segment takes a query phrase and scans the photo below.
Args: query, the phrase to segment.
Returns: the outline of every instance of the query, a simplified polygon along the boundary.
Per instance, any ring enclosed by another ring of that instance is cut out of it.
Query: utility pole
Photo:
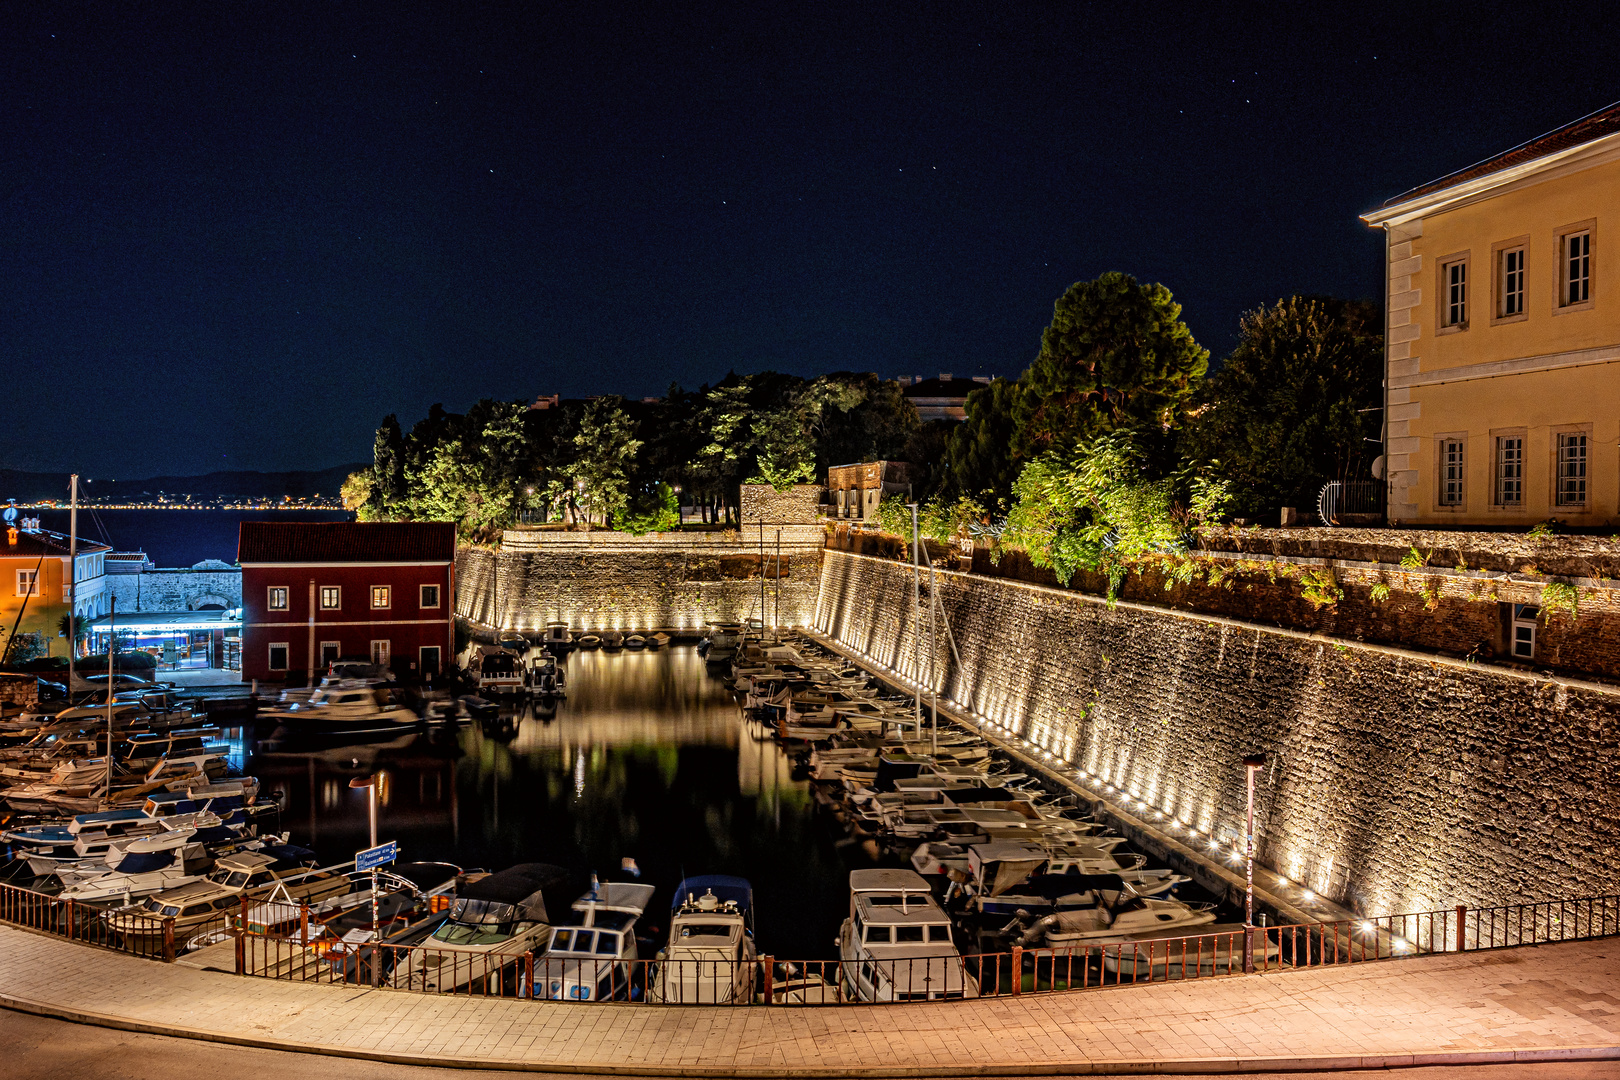
[[[107,718],[106,781],[103,802],[104,807],[111,804],[113,780],[113,711],[115,682],[114,669],[114,657],[116,649],[116,596],[112,596],[109,615],[108,660],[108,682],[106,698]]]
[[[69,571],[69,594],[70,606],[68,635],[69,639],[69,659],[68,700],[72,703],[75,678],[75,657],[77,636],[76,577],[76,527],[78,500],[78,474],[72,474],[70,478],[70,548]]]

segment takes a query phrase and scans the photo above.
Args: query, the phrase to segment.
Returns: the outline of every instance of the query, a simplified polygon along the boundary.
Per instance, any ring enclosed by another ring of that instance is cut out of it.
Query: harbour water
[[[238,733],[232,757],[284,803],[283,826],[330,862],[345,860],[367,844],[366,792],[348,787],[351,778],[381,772],[379,838],[399,840],[405,859],[443,859],[470,868],[496,869],[526,861],[550,862],[624,881],[621,859],[635,859],[643,881],[659,887],[646,923],[665,928],[674,885],[684,874],[727,873],[748,877],[755,888],[759,950],[786,958],[832,958],[838,925],[847,909],[847,870],[869,863],[857,848],[839,848],[831,822],[817,814],[807,781],[792,779],[789,759],[763,728],[746,722],[729,688],[709,674],[693,646],[677,646],[658,652],[576,652],[567,659],[569,694],[550,715],[538,715],[527,703],[496,721],[436,731],[379,732],[369,741],[318,740],[281,730]]]
[[[144,550],[159,568],[189,567],[207,558],[232,563],[236,562],[238,527],[241,521],[354,521],[354,514],[339,510],[95,510],[80,508],[79,535],[89,540],[110,544],[116,551]],[[39,516],[43,528],[67,534],[69,527],[69,510],[28,511],[28,516]]]

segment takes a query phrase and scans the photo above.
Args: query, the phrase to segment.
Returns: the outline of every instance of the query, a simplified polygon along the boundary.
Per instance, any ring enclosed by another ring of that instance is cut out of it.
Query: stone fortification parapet
[[[1620,578],[1620,541],[1611,536],[1487,532],[1483,531],[1350,528],[1304,528],[1258,529],[1214,528],[1199,531],[1200,545],[1211,550],[1255,554],[1399,564],[1415,548],[1436,566],[1455,566],[1462,562],[1475,570],[1536,573],[1561,577],[1584,578]]]

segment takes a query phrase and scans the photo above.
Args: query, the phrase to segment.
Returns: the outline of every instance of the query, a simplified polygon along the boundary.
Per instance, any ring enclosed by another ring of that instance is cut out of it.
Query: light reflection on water
[[[658,652],[576,652],[567,659],[569,697],[539,714],[526,702],[494,722],[451,729],[379,733],[374,741],[342,745],[264,731],[242,750],[245,770],[261,777],[265,794],[283,792],[283,826],[329,861],[348,859],[368,842],[365,792],[347,787],[353,777],[379,770],[379,838],[399,840],[404,858],[441,859],[493,870],[524,860],[553,862],[621,880],[620,859],[635,858],[645,881],[660,887],[646,921],[664,927],[673,886],[683,874],[730,873],[748,877],[754,884],[761,951],[785,957],[826,957],[847,906],[847,872],[826,821],[817,819],[807,781],[791,779],[789,760],[761,728],[746,723],[730,690],[707,674],[694,648],[679,646]]]

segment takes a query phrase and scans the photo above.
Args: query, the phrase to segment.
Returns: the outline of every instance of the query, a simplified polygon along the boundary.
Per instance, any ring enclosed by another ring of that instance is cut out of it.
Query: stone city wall
[[[202,606],[219,604],[228,609],[242,607],[242,574],[239,568],[224,570],[159,569],[136,573],[107,574],[104,579],[107,592],[117,600],[117,612],[181,612],[195,610]]]
[[[814,613],[824,534],[820,526],[765,526],[763,560],[758,525],[752,532],[682,532],[636,536],[620,532],[506,531],[500,550],[464,548],[458,552],[457,615],[476,624],[497,629],[537,630],[553,619],[565,621],[575,630],[695,630],[712,621],[736,621],[760,617],[762,580],[766,623],[807,626]]]
[[[1611,892],[1616,848],[1615,805],[1620,786],[1620,698],[1602,687],[1223,619],[1004,580],[941,571],[937,590],[962,660],[958,667],[942,634],[917,667],[945,698],[1011,726],[1055,755],[1139,796],[1150,805],[1230,842],[1240,834],[1244,799],[1242,756],[1258,751],[1271,755],[1259,779],[1259,861],[1361,913],[1378,914]],[[909,568],[886,560],[828,550],[815,626],[854,650],[905,674],[913,674]]]

